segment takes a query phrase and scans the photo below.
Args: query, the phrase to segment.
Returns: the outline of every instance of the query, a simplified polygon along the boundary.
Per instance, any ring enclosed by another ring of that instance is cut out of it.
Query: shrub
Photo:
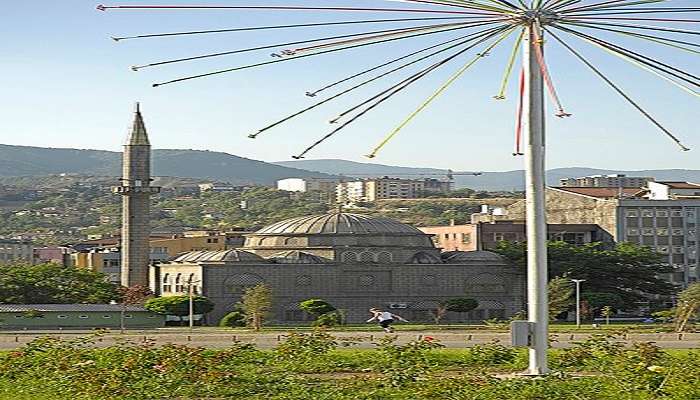
[[[511,363],[516,360],[518,353],[516,349],[502,345],[497,339],[489,343],[482,345],[476,345],[470,348],[466,361],[468,365],[481,366],[497,366]]]
[[[401,386],[417,380],[427,374],[436,367],[436,362],[431,360],[428,355],[430,351],[444,346],[431,337],[427,336],[420,340],[415,340],[403,345],[395,345],[396,336],[388,336],[379,340],[376,344],[379,348],[378,367],[380,372],[390,381],[392,386]]]
[[[245,320],[245,315],[240,311],[232,311],[224,316],[219,322],[219,326],[224,327],[242,327],[246,325]]]
[[[316,317],[336,311],[335,307],[329,303],[323,300],[319,299],[309,299],[299,303],[299,308],[304,311]]]
[[[332,327],[341,323],[341,317],[339,313],[335,311],[327,313],[318,316],[313,323],[313,326],[325,328]]]
[[[189,315],[189,297],[184,295],[182,296],[172,296],[153,298],[145,302],[144,307],[150,311],[160,314],[178,316],[182,323],[182,317]],[[215,305],[208,298],[201,296],[195,296],[193,299],[194,314],[199,315],[208,313],[212,311]]]

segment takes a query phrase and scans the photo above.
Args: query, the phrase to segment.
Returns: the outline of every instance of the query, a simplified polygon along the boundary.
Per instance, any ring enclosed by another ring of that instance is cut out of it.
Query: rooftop
[[[657,182],[657,183],[665,185],[673,189],[691,189],[700,190],[700,184],[690,183],[692,182],[676,181],[660,181],[662,182]]]
[[[144,311],[149,311],[144,308],[139,306],[123,306],[119,304],[0,304],[0,312],[25,312],[29,311],[50,312],[118,312],[123,310],[131,312]]]
[[[255,233],[256,235],[263,234],[275,235],[298,234],[302,235],[313,234],[401,234],[424,235],[423,232],[412,226],[391,219],[351,213],[336,212],[330,214],[300,217],[290,219],[273,224],[261,229]]]
[[[615,188],[593,187],[554,187],[554,189],[587,196],[606,199],[615,199],[621,197],[626,198],[635,197],[642,190],[638,188]]]

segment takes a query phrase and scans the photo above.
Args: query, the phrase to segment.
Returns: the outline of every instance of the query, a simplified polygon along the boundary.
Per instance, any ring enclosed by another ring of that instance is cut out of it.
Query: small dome
[[[278,253],[268,258],[268,259],[280,264],[324,264],[332,262],[329,259],[305,252],[296,250],[287,251]]]
[[[238,250],[221,250],[217,251],[194,251],[181,254],[172,259],[171,262],[182,263],[216,262],[264,262],[264,259],[257,255],[246,251]]]
[[[463,251],[452,251],[448,252],[445,252],[441,254],[442,260],[446,263],[464,263],[481,262],[504,263],[505,259],[499,254],[487,251],[471,251],[467,252]]]
[[[408,262],[410,264],[441,264],[444,262],[438,256],[425,252],[419,252],[414,254]]]
[[[256,234],[278,235],[297,234],[305,235],[312,234],[398,234],[425,235],[423,232],[412,226],[391,219],[358,214],[344,213],[340,212],[323,215],[308,216],[289,219],[268,226],[256,232]]]

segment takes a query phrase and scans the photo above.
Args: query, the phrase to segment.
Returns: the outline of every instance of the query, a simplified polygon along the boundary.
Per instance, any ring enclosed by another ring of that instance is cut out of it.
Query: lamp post
[[[580,313],[580,284],[586,280],[584,279],[571,279],[571,281],[575,283],[576,291],[576,324],[577,328],[580,328],[581,324]]]
[[[192,331],[194,326],[194,322],[193,318],[194,314],[194,288],[197,286],[194,284],[201,282],[200,280],[195,281],[191,280],[188,280],[188,285],[189,307],[189,315],[188,319],[190,332]]]

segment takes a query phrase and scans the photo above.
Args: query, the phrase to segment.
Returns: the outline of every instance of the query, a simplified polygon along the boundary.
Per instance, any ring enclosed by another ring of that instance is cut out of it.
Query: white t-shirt
[[[392,320],[394,319],[393,315],[389,312],[381,312],[377,318],[380,322],[386,320]]]

